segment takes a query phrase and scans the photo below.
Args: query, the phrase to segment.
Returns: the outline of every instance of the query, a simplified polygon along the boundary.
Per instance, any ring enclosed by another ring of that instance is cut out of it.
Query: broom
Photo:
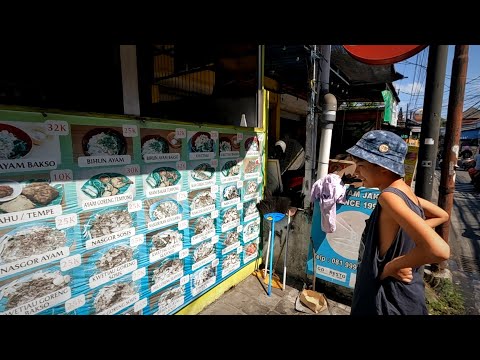
[[[284,214],[288,212],[291,201],[288,197],[272,196],[271,192],[267,190],[265,192],[265,198],[258,203],[257,206],[262,218],[263,218],[265,214],[274,213],[280,213]],[[261,270],[255,272],[255,275],[266,284],[270,283],[267,274],[267,265],[269,260],[268,255],[269,249],[267,248],[265,264],[263,271]],[[272,272],[272,279],[271,286],[281,289],[282,287],[282,281],[273,269]],[[267,243],[269,248],[270,242],[270,235]],[[273,234],[272,238],[275,239],[275,234]]]

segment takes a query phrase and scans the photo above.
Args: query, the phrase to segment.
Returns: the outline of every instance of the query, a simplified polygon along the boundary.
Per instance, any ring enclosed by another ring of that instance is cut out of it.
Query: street
[[[449,240],[451,248],[451,257],[449,262],[449,266],[452,273],[454,282],[459,285],[462,290],[465,302],[465,310],[467,315],[480,315],[480,214],[479,210],[480,200],[480,193],[476,192],[470,182],[469,174],[465,171],[457,171],[454,201],[451,217],[451,223]],[[439,179],[439,171],[435,174]]]

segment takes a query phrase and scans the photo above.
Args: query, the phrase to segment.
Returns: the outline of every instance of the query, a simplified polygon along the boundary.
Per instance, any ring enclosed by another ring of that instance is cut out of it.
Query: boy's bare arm
[[[429,201],[422,198],[418,197],[420,204],[424,211],[425,215],[427,219],[426,221],[428,225],[432,228],[434,228],[448,221],[449,217],[448,213],[441,208],[434,204]]]
[[[392,193],[385,192],[379,198],[379,202],[382,208],[391,218],[395,220],[398,224],[413,240],[416,244],[416,247],[406,254],[393,260],[385,266],[384,273],[381,277],[382,279],[388,276],[392,276],[400,280],[404,280],[398,274],[403,269],[420,267],[425,264],[438,263],[448,259],[450,255],[450,249],[448,245],[432,228],[429,224],[412,210],[402,201],[398,201],[398,196]]]

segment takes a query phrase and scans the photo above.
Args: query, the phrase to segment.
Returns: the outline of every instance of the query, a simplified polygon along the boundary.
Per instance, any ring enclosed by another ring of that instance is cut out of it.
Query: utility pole
[[[316,92],[317,72],[318,54],[317,45],[310,45],[310,63],[308,79],[309,87],[308,110],[306,121],[306,133],[305,156],[305,177],[303,182],[304,208],[306,209],[310,209],[311,200],[310,198],[313,176],[312,168],[313,170],[313,162],[314,154],[316,150],[313,146],[313,138],[312,133],[316,132],[315,116],[316,112],[316,99],[317,101]]]
[[[441,170],[441,177],[439,189],[439,194],[438,205],[450,215],[452,211],[455,186],[455,166],[457,163],[461,128],[462,124],[464,98],[466,81],[468,64],[468,57],[469,45],[456,45],[455,50],[452,67],[452,71],[445,136],[444,152]],[[437,233],[448,243],[449,238],[450,220],[436,228]],[[446,268],[446,262],[442,262],[438,267],[442,270]]]
[[[430,201],[432,196],[433,181],[435,168],[435,161],[438,147],[439,131],[441,119],[442,100],[443,96],[447,57],[448,53],[448,45],[430,45],[426,81],[426,85],[421,130],[419,154],[415,187],[415,192],[418,196]]]

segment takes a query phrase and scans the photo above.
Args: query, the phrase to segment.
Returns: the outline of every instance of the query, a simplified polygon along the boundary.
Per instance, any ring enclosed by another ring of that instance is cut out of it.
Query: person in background
[[[412,190],[402,179],[405,173],[404,162],[407,151],[407,145],[403,139],[391,132],[379,130],[367,132],[353,147],[347,150],[356,162],[356,171],[364,186],[381,190],[377,205],[367,222],[360,245],[359,260],[351,310],[352,315],[398,314],[405,315],[427,315],[423,277],[423,265],[437,263],[447,260],[450,255],[450,247],[433,229],[449,220],[448,214],[437,206],[426,200],[416,197]]]

